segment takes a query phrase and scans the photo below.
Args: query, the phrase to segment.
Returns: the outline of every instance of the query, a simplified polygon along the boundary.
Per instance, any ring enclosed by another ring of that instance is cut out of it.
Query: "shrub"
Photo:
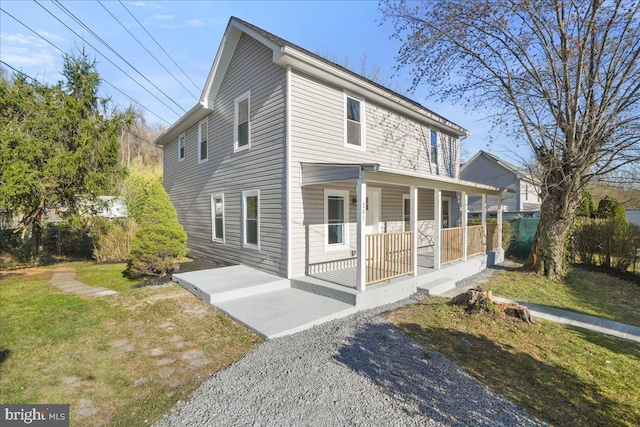
[[[590,192],[586,191],[583,193],[583,197],[581,203],[578,207],[577,211],[576,216],[589,218],[593,217],[595,212],[593,198]]]
[[[86,259],[91,257],[93,249],[93,245],[90,236],[88,221],[81,219],[73,218],[66,222],[58,224],[47,224],[43,232],[43,248],[48,254],[82,258]]]
[[[118,219],[110,220],[100,217],[96,217],[92,219],[91,234],[94,247],[93,252],[93,257],[99,262],[105,262],[126,261],[130,259],[130,243],[138,228],[136,221],[132,218]]]
[[[134,168],[129,168],[127,172],[127,177],[124,182],[123,194],[127,205],[128,216],[134,218],[139,224],[141,217],[151,186],[154,180],[152,176],[149,174]]]
[[[131,259],[129,263],[129,271],[134,275],[141,275],[160,276],[177,269],[179,258],[186,255],[186,234],[178,220],[176,212],[167,194],[159,181],[155,179],[150,186],[146,203],[140,215],[139,228],[131,242]]]

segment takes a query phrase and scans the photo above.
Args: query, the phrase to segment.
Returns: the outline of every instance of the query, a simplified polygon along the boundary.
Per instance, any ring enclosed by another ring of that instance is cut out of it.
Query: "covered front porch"
[[[322,230],[309,214],[305,219],[307,241],[306,276],[363,293],[377,283],[398,282],[397,278],[427,276],[445,268],[450,273],[474,258],[482,258],[481,264],[486,267],[486,254],[496,251],[501,253],[501,211],[496,224],[487,224],[486,195],[501,196],[499,188],[437,176],[415,175],[384,170],[374,164],[309,164],[302,164],[303,200],[312,200],[324,194]],[[468,223],[468,194],[479,195],[483,201],[480,223],[472,225]],[[319,233],[324,241],[319,249]]]

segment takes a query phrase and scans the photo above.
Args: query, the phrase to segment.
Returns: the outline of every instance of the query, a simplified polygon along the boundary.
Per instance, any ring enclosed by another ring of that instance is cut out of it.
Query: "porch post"
[[[483,193],[481,196],[481,221],[483,232],[483,239],[482,241],[483,253],[487,254],[487,223],[486,218],[487,220],[486,213],[486,194]]]
[[[468,197],[467,193],[463,191],[461,194],[461,210],[462,212],[461,225],[463,228],[463,261],[467,261],[468,251],[468,230],[467,226],[468,222]]]
[[[356,287],[358,291],[364,291],[366,288],[366,252],[365,241],[366,237],[365,233],[366,215],[366,180],[361,178],[357,180],[357,252],[357,268]]]
[[[497,226],[496,231],[498,235],[497,249],[502,251],[502,194],[497,197],[498,210],[497,211]]]
[[[418,188],[415,186],[410,186],[410,216],[411,226],[410,228],[413,233],[412,238],[412,263],[413,275],[416,276],[418,275],[418,211],[417,207],[418,205]]]
[[[440,189],[434,189],[434,231],[433,240],[434,246],[433,250],[434,252],[433,256],[434,262],[434,269],[440,269],[441,257],[441,244],[442,210],[442,200],[441,193]]]

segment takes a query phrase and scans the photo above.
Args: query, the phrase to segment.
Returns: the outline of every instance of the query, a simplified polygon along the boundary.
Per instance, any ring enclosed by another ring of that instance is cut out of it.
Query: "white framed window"
[[[183,133],[178,137],[178,161],[184,160],[186,148],[185,147],[186,135],[187,134]]]
[[[325,234],[325,250],[341,250],[348,249],[348,225],[349,203],[349,192],[345,190],[338,190],[324,189],[324,212]]]
[[[437,164],[438,162],[438,135],[436,131],[432,130],[431,133],[431,163]]]
[[[199,122],[198,131],[198,139],[199,163],[206,162],[208,159],[208,117]]]
[[[345,112],[344,121],[344,143],[345,147],[353,148],[365,151],[365,104],[364,99],[345,93],[344,96],[344,108]]]
[[[243,246],[246,247],[260,250],[260,219],[259,190],[242,191],[243,227]]]
[[[224,204],[224,194],[220,193],[211,195],[211,212],[212,234],[212,241],[224,243],[225,241],[225,227]]]
[[[247,92],[236,98],[234,102],[234,152],[250,148],[251,141],[250,134],[250,91]]]
[[[403,194],[403,221],[404,225],[403,227],[403,231],[411,231],[411,219],[410,214],[411,210],[410,205],[410,195],[408,194]]]

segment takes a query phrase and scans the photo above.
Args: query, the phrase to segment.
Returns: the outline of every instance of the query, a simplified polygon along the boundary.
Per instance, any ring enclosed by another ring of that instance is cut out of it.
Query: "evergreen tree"
[[[63,74],[65,80],[54,85],[27,82],[24,77],[0,78],[0,206],[19,217],[24,231],[30,228],[32,232],[31,249],[32,256],[37,256],[41,238],[44,215],[52,207],[66,208],[61,212],[71,214],[77,212],[81,204],[94,202],[99,195],[109,191],[120,176],[121,170],[118,163],[119,145],[117,137],[126,120],[124,115],[108,110],[108,100],[98,98],[97,94],[100,80],[95,63],[83,52],[77,56],[65,56]]]
[[[179,258],[186,255],[186,243],[187,237],[183,228],[180,224],[175,210],[160,181],[154,180],[149,189],[146,202],[140,216],[138,231],[131,242],[131,260],[129,264],[129,271],[135,275],[154,275],[159,276],[167,274],[177,268]]]
[[[592,194],[588,191],[584,191],[582,201],[578,207],[577,216],[582,217],[591,218],[594,214],[594,204]]]

